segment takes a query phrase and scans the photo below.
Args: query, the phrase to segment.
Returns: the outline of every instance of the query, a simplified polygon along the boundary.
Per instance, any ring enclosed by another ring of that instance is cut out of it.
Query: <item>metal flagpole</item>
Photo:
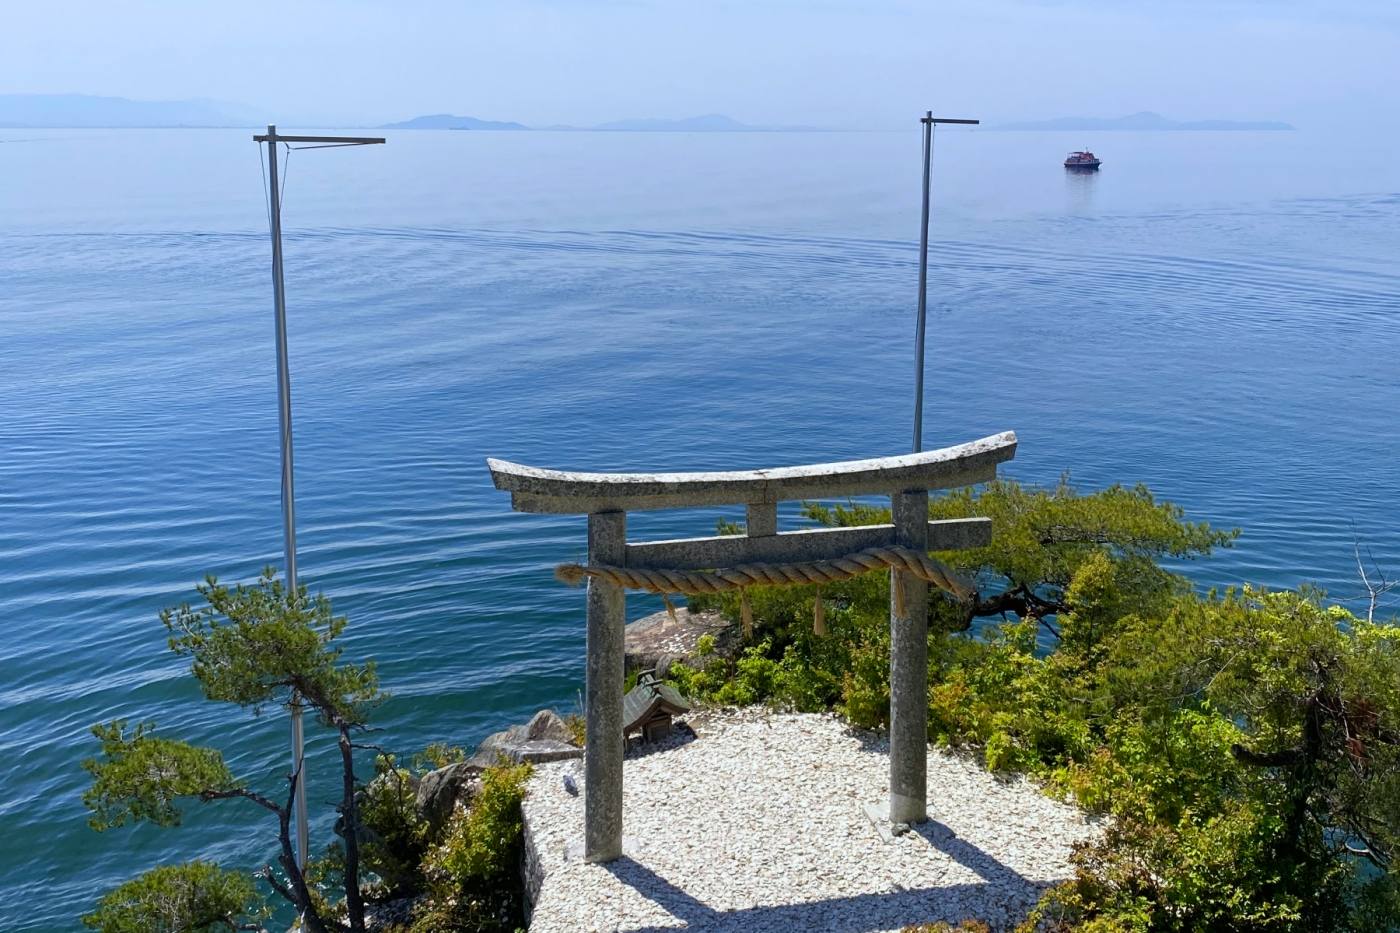
[[[293,470],[293,443],[281,226],[281,194],[278,175],[277,144],[305,143],[307,149],[385,143],[385,138],[342,137],[278,136],[275,125],[268,125],[267,134],[254,136],[254,141],[268,145],[269,216],[271,236],[281,463],[281,496],[284,544],[285,580],[288,592],[294,600],[298,593],[296,554]],[[304,869],[308,855],[308,823],[304,761],[303,709],[299,698],[294,694],[291,704],[291,735],[293,771],[297,778],[294,806],[298,865]]]
[[[913,440],[913,452],[917,453],[922,451],[922,413],[924,390],[926,309],[931,160],[933,122],[931,110],[920,120],[923,125],[923,162],[921,227],[915,360],[915,394]]]
[[[930,208],[931,163],[934,125],[939,123],[973,125],[980,124],[979,120],[940,118],[934,118],[930,110],[919,120],[924,127],[923,142],[923,165],[919,281],[915,345],[915,392],[913,438],[913,453],[922,452],[922,430],[924,389],[928,243]]]

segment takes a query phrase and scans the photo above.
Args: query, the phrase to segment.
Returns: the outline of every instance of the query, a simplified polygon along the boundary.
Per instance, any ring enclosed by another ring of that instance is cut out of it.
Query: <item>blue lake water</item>
[[[284,207],[302,577],[350,616],[347,652],[376,658],[392,698],[379,714],[383,740],[406,751],[440,738],[468,744],[544,705],[572,707],[583,680],[582,594],[553,582],[551,565],[583,554],[582,519],[512,514],[483,467],[488,454],[544,466],[604,469],[700,469],[768,466],[904,453],[910,434],[920,141],[910,133],[745,135],[395,132],[385,147],[292,153]],[[1400,265],[1400,170],[1394,141],[1291,133],[1037,134],[947,131],[936,141],[926,446],[942,446],[1014,428],[1022,443],[1004,475],[1049,484],[1066,471],[1083,487],[1142,482],[1198,519],[1245,529],[1237,546],[1187,570],[1204,585],[1319,583],[1341,599],[1358,596],[1352,543],[1362,541],[1391,574],[1400,573]],[[203,855],[253,867],[271,856],[262,814],[232,803],[195,808],[183,829],[88,831],[80,801],[92,722],[152,718],[167,732],[224,747],[238,772],[275,789],[285,768],[287,727],[276,711],[254,720],[201,701],[185,667],[165,650],[158,609],[187,598],[205,572],[239,580],[280,559],[277,427],[268,243],[257,151],[247,131],[0,131],[0,733],[0,930],[68,930],[102,890],[158,861]],[[705,534],[729,511],[635,515],[633,537]],[[311,788],[317,842],[329,839],[330,748],[315,736]],[[1097,176],[1066,175],[1059,160],[1087,145],[1106,161]],[[655,606],[633,596],[633,617]]]

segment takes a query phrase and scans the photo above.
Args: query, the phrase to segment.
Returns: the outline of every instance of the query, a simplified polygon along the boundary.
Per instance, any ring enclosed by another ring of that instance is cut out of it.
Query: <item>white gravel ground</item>
[[[742,931],[896,931],[911,923],[977,918],[1001,930],[1021,920],[1047,884],[1067,877],[1070,847],[1097,831],[1077,810],[1048,798],[1027,781],[1001,781],[974,764],[934,749],[929,751],[930,822],[887,844],[862,812],[862,804],[885,801],[889,750],[884,740],[852,730],[835,717],[747,710],[702,712],[689,717],[696,739],[675,739],[660,750],[627,755],[624,784],[624,857],[608,865],[589,865],[573,854],[583,836],[582,763],[566,762],[538,766],[524,805],[528,872],[537,893],[530,928],[534,933],[667,930]],[[573,774],[581,793],[573,797],[564,788],[563,772]]]

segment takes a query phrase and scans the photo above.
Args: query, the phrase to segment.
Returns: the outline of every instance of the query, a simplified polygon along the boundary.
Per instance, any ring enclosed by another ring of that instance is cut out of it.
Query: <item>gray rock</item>
[[[729,623],[717,612],[693,613],[686,607],[677,607],[674,621],[664,609],[627,624],[625,631],[625,667],[628,672],[652,669],[662,678],[674,662],[701,662],[698,651],[698,640],[705,635],[713,635],[715,642],[715,655],[732,658],[740,641],[739,626]]]
[[[483,769],[481,765],[469,761],[453,764],[430,772],[422,777],[418,786],[415,801],[418,810],[429,823],[434,834],[440,831],[458,804],[468,806],[480,791],[480,775]]]
[[[528,740],[532,741],[549,740],[571,744],[572,740],[572,735],[566,724],[554,711],[545,709],[535,714],[526,727],[525,735]]]
[[[485,768],[496,764],[503,758],[510,762],[519,763],[523,762],[540,763],[581,757],[582,749],[572,744],[570,731],[562,719],[551,710],[541,710],[534,715],[528,724],[514,726],[489,736],[480,744],[468,763]]]
[[[510,755],[516,761],[539,763],[581,758],[584,750],[567,742],[550,740],[529,741],[518,747]]]
[[[532,739],[529,735],[529,726],[518,725],[486,737],[470,760],[471,763],[487,766],[495,764],[501,756],[514,763],[525,762],[538,763],[582,757],[582,749],[567,742],[551,738]]]
[[[490,735],[480,743],[472,757],[474,759],[483,759],[489,764],[495,764],[500,756],[511,758],[509,750],[514,747],[529,741],[527,733],[527,726],[518,724]]]

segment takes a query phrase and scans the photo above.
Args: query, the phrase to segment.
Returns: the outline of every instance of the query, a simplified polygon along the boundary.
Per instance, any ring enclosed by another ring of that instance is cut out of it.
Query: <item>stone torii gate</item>
[[[584,859],[606,862],[622,855],[624,630],[626,618],[624,586],[660,592],[686,592],[686,579],[718,589],[775,583],[808,583],[889,567],[891,575],[891,662],[890,797],[885,815],[892,824],[911,824],[927,820],[927,582],[947,579],[926,552],[985,546],[992,539],[990,518],[928,521],[928,490],[966,486],[995,479],[997,465],[1014,457],[1017,441],[1012,431],[953,447],[893,457],[751,471],[646,474],[562,472],[488,459],[495,488],[510,492],[516,512],[588,515],[588,566],[574,569],[587,577],[587,625]],[[626,541],[627,511],[739,504],[746,506],[747,534],[636,543]],[[891,496],[892,524],[778,532],[777,505],[783,501],[843,498],[869,495]]]

